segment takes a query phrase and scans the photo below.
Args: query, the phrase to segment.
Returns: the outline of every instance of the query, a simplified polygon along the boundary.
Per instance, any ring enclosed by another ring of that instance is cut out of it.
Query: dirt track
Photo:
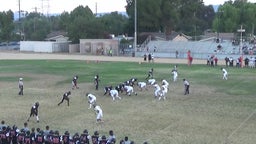
[[[143,58],[141,57],[128,57],[112,56],[114,57],[106,56],[99,56],[85,55],[77,54],[57,53],[28,53],[8,51],[3,51],[5,52],[0,52],[0,58],[1,60],[22,59],[59,59],[79,60],[98,61],[121,61],[128,62],[126,61],[135,62],[143,62]],[[155,58],[154,62],[157,63],[174,63],[185,64],[187,63],[187,59],[180,59],[162,58]],[[206,60],[202,60],[194,59],[193,62],[193,64],[206,64]],[[223,65],[224,64],[223,61],[219,61],[219,64]]]

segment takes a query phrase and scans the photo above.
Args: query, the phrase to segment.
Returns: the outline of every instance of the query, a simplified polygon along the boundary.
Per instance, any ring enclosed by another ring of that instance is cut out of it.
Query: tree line
[[[212,5],[205,6],[203,0],[136,0],[137,4],[137,33],[146,32],[161,32],[170,35],[174,31],[197,37],[203,34],[205,30],[211,30],[214,32],[225,32],[236,33],[242,24],[248,35],[253,35],[255,32],[254,26],[256,25],[256,3],[251,3],[246,0],[230,0],[219,6],[217,12]],[[90,38],[91,39],[110,38],[110,34],[132,36],[134,35],[135,7],[135,0],[126,0],[127,3],[126,8],[126,15],[115,12],[100,15],[98,14],[94,14],[88,6],[79,6],[70,12],[62,12],[61,14],[52,16],[46,16],[38,12],[22,13],[22,16],[18,20],[14,20],[14,14],[11,10],[0,12],[0,41],[14,41],[25,40],[40,41],[45,39],[50,32],[59,31],[67,32],[67,35],[73,43],[78,43],[80,39]]]

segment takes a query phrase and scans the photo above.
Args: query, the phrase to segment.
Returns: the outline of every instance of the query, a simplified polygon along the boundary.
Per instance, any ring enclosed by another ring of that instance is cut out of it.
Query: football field
[[[227,80],[222,80],[222,75],[221,66],[212,67],[206,66],[205,61],[194,60],[195,63],[190,67],[186,65],[186,60],[166,59],[156,59],[155,63],[142,62],[142,58],[114,57],[93,57],[81,55],[43,54],[20,54],[18,53],[6,55],[1,54],[0,73],[0,120],[5,120],[7,124],[11,126],[15,124],[21,129],[29,116],[31,106],[36,102],[40,102],[39,113],[40,122],[38,124],[35,118],[31,118],[29,124],[29,128],[38,128],[44,129],[47,124],[53,130],[59,130],[62,135],[67,129],[71,134],[80,133],[87,128],[91,136],[95,130],[99,131],[100,136],[104,135],[108,136],[108,131],[113,130],[117,138],[117,143],[126,136],[136,143],[142,143],[146,141],[151,144],[168,144],[173,143],[206,144],[254,144],[256,140],[255,134],[256,132],[256,98],[255,94],[256,78],[255,69],[230,67],[226,68],[229,74]],[[134,77],[141,81],[146,82],[147,73],[150,68],[154,68],[154,77],[161,86],[161,79],[169,80],[170,85],[166,100],[157,101],[154,97],[154,88],[148,85],[148,90],[140,91],[136,85],[133,89],[139,94],[128,96],[120,92],[121,100],[112,101],[111,97],[107,95],[103,96],[105,86],[115,86]],[[93,109],[88,109],[89,105],[85,96],[86,92],[95,94],[97,98],[97,103],[103,108],[103,123],[96,123],[96,116]],[[68,107],[66,101],[59,106],[57,105],[61,100],[64,92],[71,90],[70,103]],[[24,96],[18,96],[18,79],[22,76],[24,83]],[[183,78],[187,78],[190,83],[190,95],[184,95]],[[178,81],[173,83],[171,71],[176,63],[178,66]],[[72,90],[71,82],[74,75],[79,75],[78,83],[79,89]],[[93,81],[96,74],[100,75],[99,90],[96,91]]]

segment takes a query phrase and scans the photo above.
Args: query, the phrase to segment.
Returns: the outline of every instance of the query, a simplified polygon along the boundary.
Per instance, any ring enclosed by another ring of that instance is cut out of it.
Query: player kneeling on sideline
[[[114,102],[116,98],[119,98],[121,101],[121,97],[119,97],[119,94],[117,90],[113,89],[114,90],[110,90],[110,95],[112,98]]]
[[[69,97],[67,96],[71,95],[71,92],[69,90],[67,93],[66,91],[63,95],[62,100],[58,103],[58,107],[61,103],[63,103],[64,100],[66,100],[69,107]]]
[[[39,106],[39,102],[36,102],[31,108],[30,115],[27,121],[29,121],[32,116],[34,117],[35,115],[36,117],[37,122],[39,122],[38,111]]]
[[[98,105],[93,105],[94,107],[94,109],[96,113],[96,122],[103,122],[102,117],[103,119],[103,112],[100,106]]]
[[[92,95],[94,94],[86,93],[87,99],[88,97],[89,108],[87,109],[91,109],[92,105],[96,105],[96,96]]]
[[[130,96],[131,96],[132,92],[133,93],[136,95],[137,95],[136,91],[135,93],[132,86],[126,85],[125,87],[124,85],[124,90],[125,90],[127,95]]]

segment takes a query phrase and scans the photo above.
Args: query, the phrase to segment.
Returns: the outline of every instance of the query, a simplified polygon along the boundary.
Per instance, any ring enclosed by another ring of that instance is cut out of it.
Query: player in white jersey
[[[172,71],[173,77],[173,81],[176,82],[178,77],[178,72],[175,70]]]
[[[94,109],[96,113],[96,122],[104,122],[102,120],[103,116],[103,112],[101,107],[98,105],[94,105]]]
[[[121,98],[120,96],[119,98],[119,94],[117,90],[114,89],[110,90],[110,95],[112,98],[114,102],[116,98],[122,99]]]
[[[163,85],[162,84],[161,89],[159,97],[159,99],[160,101],[163,97],[164,101],[166,99],[166,95],[168,91],[168,89],[167,85]]]
[[[131,96],[132,92],[133,93],[136,95],[137,95],[136,91],[135,93],[133,87],[128,85],[126,85],[125,87],[124,85],[124,90],[125,90],[127,95],[130,96]]]
[[[156,81],[155,79],[148,79],[148,83],[151,85],[154,85]]]
[[[164,78],[162,81],[162,85],[166,85],[168,88],[169,84]]]
[[[223,73],[223,79],[227,80],[228,78],[227,79],[228,74],[227,70],[223,68],[221,68],[221,69]]]
[[[156,83],[155,85],[154,83],[154,89],[155,87],[154,95],[156,99],[159,95],[161,90],[160,86]]]
[[[90,93],[87,93],[86,95],[88,99],[89,107],[88,109],[91,109],[92,105],[95,105],[96,103],[96,96]]]
[[[146,82],[139,82],[137,83],[139,88],[140,88],[141,92],[144,88],[145,89],[147,90],[146,86],[147,86]]]

